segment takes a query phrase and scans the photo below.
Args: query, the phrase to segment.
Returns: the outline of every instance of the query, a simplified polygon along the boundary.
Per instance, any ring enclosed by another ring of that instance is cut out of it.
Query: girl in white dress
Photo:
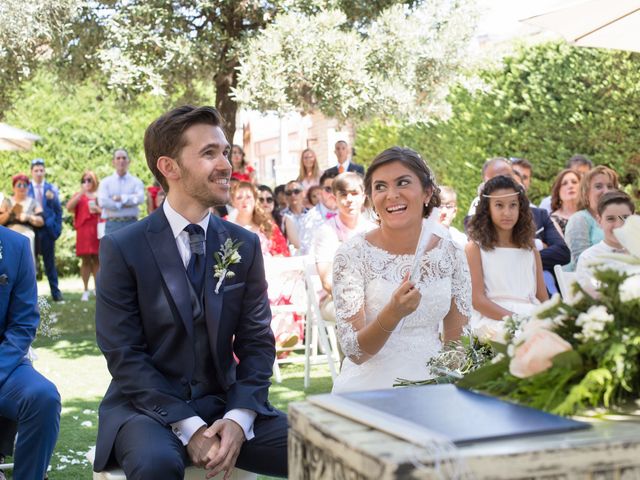
[[[498,176],[487,181],[483,187],[477,209],[469,224],[469,241],[465,249],[471,274],[473,306],[474,310],[471,321],[471,327],[482,337],[500,338],[503,328],[503,317],[515,314],[528,315],[538,303],[549,299],[543,279],[541,258],[534,244],[535,229],[528,200],[522,187],[512,177]]]
[[[470,314],[471,302],[469,273],[463,251],[451,239],[446,229],[438,224],[420,261],[416,283],[409,280],[423,221],[440,202],[438,188],[429,169],[419,155],[411,149],[394,147],[379,154],[369,168],[365,177],[365,190],[379,218],[379,228],[357,235],[343,244],[336,254],[333,269],[333,294],[336,314],[338,338],[346,358],[332,390],[337,392],[391,388],[397,379],[422,380],[431,377],[425,363],[441,349],[442,342],[459,338]]]

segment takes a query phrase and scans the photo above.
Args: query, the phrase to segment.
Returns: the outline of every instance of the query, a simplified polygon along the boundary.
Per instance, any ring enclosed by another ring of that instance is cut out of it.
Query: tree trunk
[[[238,105],[231,97],[231,89],[235,87],[237,83],[237,61],[232,61],[228,65],[222,66],[219,72],[215,75],[214,79],[216,87],[216,96],[215,105],[217,109],[222,116],[224,121],[223,129],[229,143],[232,144],[234,135],[236,128],[236,117]]]

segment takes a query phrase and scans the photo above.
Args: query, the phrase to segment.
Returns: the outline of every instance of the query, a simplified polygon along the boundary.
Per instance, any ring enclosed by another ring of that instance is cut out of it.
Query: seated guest
[[[281,211],[282,219],[280,226],[281,231],[285,236],[290,244],[296,249],[300,249],[300,242],[299,238],[301,227],[301,221],[308,210],[304,205],[304,190],[301,184],[296,181],[291,181],[286,184],[285,193],[287,201],[287,207]]]
[[[258,201],[258,192],[256,188],[252,183],[246,182],[238,182],[234,187],[231,193],[231,201],[234,208],[233,214],[229,216],[228,220],[241,226],[257,234],[260,240],[263,256],[289,256],[289,250],[285,239],[278,227],[271,216],[263,210],[262,206]]]
[[[305,206],[310,209],[316,206],[321,200],[321,195],[322,187],[319,185],[314,185],[307,190],[305,198]]]
[[[552,274],[554,266],[557,264],[564,265],[570,261],[570,252],[562,236],[550,218],[547,212],[530,204],[531,213],[535,226],[535,246],[540,252],[545,278],[549,291],[555,292],[555,287]],[[497,157],[487,161],[483,167],[483,178],[484,182],[481,187],[489,180],[497,176],[502,175],[517,178],[514,173],[509,160],[501,157]],[[471,214],[464,218],[465,230],[471,218]],[[480,197],[473,201],[475,202],[479,201]],[[472,208],[475,213],[475,208],[472,204]]]
[[[530,186],[533,173],[532,165],[527,159],[521,158],[510,158],[512,165],[513,170],[519,175],[522,181],[522,184],[526,192],[528,191]]]
[[[320,181],[321,191],[321,200],[316,206],[308,211],[301,221],[300,236],[300,247],[299,254],[304,255],[311,254],[318,229],[326,220],[336,215],[336,199],[332,187],[334,179],[336,175],[330,172],[324,172],[321,177]]]
[[[448,186],[440,186],[440,195],[441,201],[439,222],[445,227],[449,229],[452,240],[464,248],[467,242],[467,236],[451,225],[457,213],[457,195],[454,189]]]
[[[0,204],[0,224],[25,236],[29,239],[31,251],[35,265],[35,242],[36,234],[35,229],[44,226],[43,210],[36,200],[28,195],[28,191],[30,182],[29,177],[25,174],[17,174],[12,177],[13,192],[13,196],[5,198],[2,204]]]
[[[469,241],[465,249],[471,275],[473,311],[470,326],[482,335],[486,334],[494,338],[503,330],[503,317],[515,314],[529,315],[536,304],[549,299],[544,281],[541,257],[534,244],[534,234],[531,209],[523,188],[511,177],[502,175],[493,178],[484,184],[477,210],[469,225]]]
[[[270,215],[277,225],[279,222],[275,215],[275,199],[274,194],[272,190],[269,186],[265,185],[258,185],[258,202],[266,213]]]
[[[578,204],[580,188],[579,189],[581,175],[578,171],[570,169],[565,169],[560,172],[554,181],[551,192],[551,208],[552,212],[550,216],[552,220],[564,237],[564,235],[567,223],[569,219],[578,209]]]
[[[564,268],[568,271],[574,271],[579,257],[584,250],[603,240],[604,234],[596,219],[598,202],[601,196],[607,192],[618,188],[618,176],[616,172],[606,166],[597,166],[583,176],[580,185],[580,196],[578,206],[579,210],[569,218],[565,230],[565,240],[571,252],[571,262]]]
[[[37,291],[34,264],[28,240],[24,236],[0,226],[0,244],[2,248],[2,259],[0,263],[0,416],[17,423],[18,436],[15,446],[13,479],[18,480],[39,480],[45,478],[50,459],[58,436],[61,404],[59,395],[55,386],[34,369],[26,354],[34,338],[40,320],[37,303]]]
[[[336,252],[340,245],[358,233],[367,232],[373,229],[377,226],[366,219],[362,212],[365,201],[364,184],[363,178],[359,174],[352,172],[346,172],[335,177],[332,188],[338,207],[337,214],[325,221],[317,230],[314,240],[313,253],[323,289],[320,301],[320,308],[324,318],[335,322],[335,313],[332,297],[332,285],[333,260]]]
[[[592,162],[585,155],[576,154],[571,157],[567,162],[565,168],[574,170],[578,172],[581,176],[589,171],[593,166]],[[541,202],[539,208],[545,209],[548,213],[552,213],[552,209],[551,204],[552,199],[551,195],[544,198]]]
[[[308,148],[302,151],[300,159],[300,168],[298,177],[296,180],[302,185],[306,193],[312,186],[316,186],[320,184],[320,170],[315,152],[312,149]]]
[[[237,179],[235,180],[251,183],[255,183],[256,179],[255,171],[246,161],[244,150],[238,145],[233,145],[231,152],[232,178]]]
[[[597,220],[603,231],[604,236],[603,240],[588,248],[580,255],[576,268],[577,280],[587,293],[595,297],[598,296],[599,283],[594,277],[594,272],[601,266],[605,268],[611,268],[621,271],[638,271],[638,266],[608,258],[601,258],[601,256],[616,253],[627,253],[614,234],[613,230],[623,226],[627,218],[635,213],[635,207],[630,197],[622,191],[613,190],[601,195],[597,205]]]

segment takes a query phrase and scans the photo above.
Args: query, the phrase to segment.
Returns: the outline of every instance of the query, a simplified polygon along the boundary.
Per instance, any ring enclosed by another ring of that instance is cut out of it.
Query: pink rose
[[[539,328],[534,331],[528,331],[522,344],[515,347],[513,356],[510,362],[509,369],[510,373],[516,377],[521,378],[526,378],[546,370],[552,366],[552,359],[557,355],[561,353],[572,349],[571,345],[558,335],[544,328]]]

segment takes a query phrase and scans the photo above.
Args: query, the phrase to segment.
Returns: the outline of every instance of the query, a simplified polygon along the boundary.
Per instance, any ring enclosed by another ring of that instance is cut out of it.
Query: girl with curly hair
[[[502,332],[502,317],[518,314],[526,315],[532,311],[535,305],[549,298],[543,279],[541,257],[534,245],[535,228],[528,200],[524,190],[513,178],[506,176],[497,176],[486,182],[482,190],[476,212],[469,224],[469,241],[465,249],[471,275],[473,312],[470,323],[472,327],[481,336],[495,338]]]

